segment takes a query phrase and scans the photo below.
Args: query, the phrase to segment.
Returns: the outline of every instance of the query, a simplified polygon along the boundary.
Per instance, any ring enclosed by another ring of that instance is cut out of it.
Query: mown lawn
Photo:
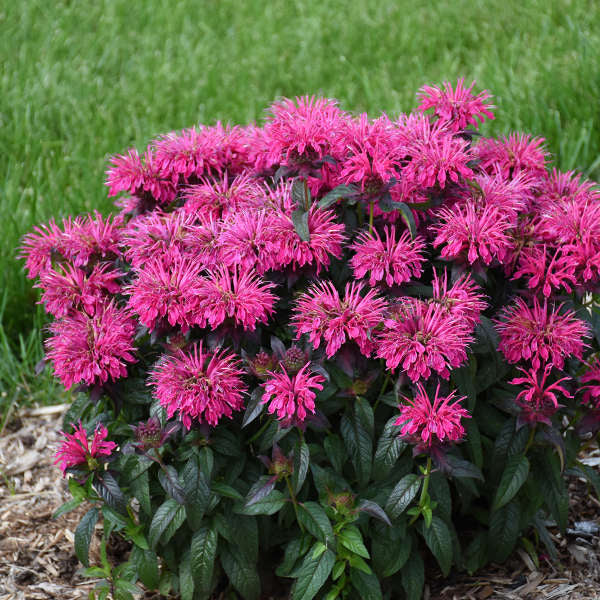
[[[44,320],[35,302],[37,297],[14,258],[20,237],[37,222],[97,208],[110,211],[103,182],[107,157],[132,145],[143,145],[156,134],[200,122],[261,120],[265,107],[278,95],[322,94],[338,98],[345,109],[394,114],[414,108],[416,91],[424,84],[463,76],[495,94],[497,120],[484,127],[484,133],[503,133],[518,129],[544,136],[561,169],[579,169],[595,179],[600,177],[600,3],[593,0],[459,0],[419,3],[385,0],[307,0],[289,1],[230,0],[130,2],[126,0],[87,2],[31,0],[5,3],[0,10],[0,207],[0,263],[3,275],[4,300],[0,307],[0,405],[22,395],[51,396],[48,376],[32,377],[32,366],[41,356],[38,330]]]

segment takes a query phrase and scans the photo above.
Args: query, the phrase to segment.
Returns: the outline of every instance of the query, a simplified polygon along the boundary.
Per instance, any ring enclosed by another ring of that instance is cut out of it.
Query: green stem
[[[374,405],[373,410],[375,412],[379,404],[384,393],[391,378],[391,371],[388,371],[381,387],[376,401]]]
[[[301,531],[304,533],[304,529],[299,519],[298,506],[297,500],[292,487],[289,476],[286,476],[285,479],[290,496],[292,502],[294,507],[295,516]]]
[[[428,456],[426,467],[424,474],[424,480],[419,500],[419,508],[423,507],[428,493],[429,481],[432,470],[432,460],[430,456]],[[419,518],[420,512],[413,516],[409,524],[410,526]]]
[[[371,201],[370,205],[369,214],[369,233],[371,236],[373,228],[374,207],[374,201]]]
[[[527,443],[524,452],[524,454],[526,454],[532,444],[533,443],[536,430],[536,426],[534,423],[534,425],[531,429]]]
[[[247,443],[250,444],[256,440],[267,428],[270,424],[271,423],[271,419],[269,417],[257,432],[249,439]]]

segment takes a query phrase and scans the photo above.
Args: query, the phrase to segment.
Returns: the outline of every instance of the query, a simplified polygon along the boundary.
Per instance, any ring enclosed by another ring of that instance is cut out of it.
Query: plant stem
[[[374,405],[373,410],[375,412],[380,402],[381,398],[384,393],[391,378],[391,371],[388,371],[381,387],[376,401]]]
[[[536,430],[536,425],[534,425],[531,429],[530,433],[524,452],[524,454],[526,454],[532,444],[533,443]]]
[[[297,500],[292,488],[289,476],[285,476],[285,479],[290,496],[292,502],[294,507],[295,516],[301,531],[304,532],[304,529],[300,521],[299,517],[297,504]]]
[[[372,233],[373,227],[374,207],[374,201],[371,201],[370,205],[369,214],[369,235],[373,234]]]
[[[256,440],[266,429],[270,424],[271,423],[271,419],[269,417],[257,432],[249,439],[247,443],[250,444]]]
[[[429,481],[432,468],[432,460],[430,456],[428,456],[426,468],[424,475],[424,480],[419,501],[419,505],[422,506],[428,492]]]

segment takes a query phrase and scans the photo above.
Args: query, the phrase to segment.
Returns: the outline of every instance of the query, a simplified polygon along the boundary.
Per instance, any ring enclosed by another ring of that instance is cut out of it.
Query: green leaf
[[[327,580],[332,570],[335,560],[335,555],[332,551],[328,549],[317,558],[313,558],[311,550],[306,556],[302,564],[295,582],[292,588],[291,600],[312,600],[322,587]]]
[[[452,499],[450,489],[447,478],[440,472],[433,472],[430,477],[430,485],[429,487],[431,499],[437,503],[436,512],[445,520],[450,521],[452,514]]]
[[[258,558],[259,538],[258,525],[258,521],[257,517],[248,516],[232,513],[228,513],[226,517],[232,531],[232,540],[227,541],[235,543],[239,550],[245,555],[249,562],[255,562]]]
[[[89,567],[89,547],[99,515],[98,509],[94,507],[85,514],[78,525],[75,532],[74,539],[75,554],[80,561],[85,567]]]
[[[243,497],[236,489],[229,485],[222,482],[211,482],[211,490],[221,496],[239,501],[243,500]]]
[[[447,473],[452,477],[477,479],[483,482],[484,478],[482,472],[477,466],[470,462],[449,453],[446,457],[447,467],[446,465]]]
[[[330,434],[323,440],[323,445],[326,455],[334,469],[338,472],[342,472],[344,464],[347,459],[347,453],[343,442],[339,436],[335,434]]]
[[[508,458],[505,469],[502,475],[493,503],[492,510],[500,508],[512,500],[526,480],[529,473],[529,460],[523,455],[513,455]]]
[[[155,552],[151,550],[145,550],[134,545],[131,554],[131,560],[136,567],[139,578],[146,587],[150,590],[156,590],[159,585],[159,571],[158,558]]]
[[[412,552],[401,571],[402,585],[405,591],[407,600],[421,600],[424,584],[424,566],[423,561],[419,552]]]
[[[292,484],[295,494],[299,492],[303,485],[307,475],[310,461],[310,454],[308,446],[302,439],[299,439],[294,448],[294,458],[292,480]]]
[[[262,402],[262,398],[264,390],[261,388],[255,388],[251,394],[244,415],[242,423],[242,428],[244,428],[262,414],[265,406]]]
[[[396,524],[392,527],[386,527],[384,531],[378,531],[372,536],[371,547],[372,559],[374,567],[381,577],[388,577],[393,575],[403,567],[411,553],[412,543],[412,537],[406,534],[406,527]]]
[[[352,186],[344,185],[339,185],[334,188],[329,192],[325,196],[319,200],[318,205],[319,208],[324,209],[329,207],[338,201],[339,199],[350,196],[356,193],[356,189]]]
[[[453,553],[451,533],[443,520],[437,516],[433,516],[430,526],[423,529],[423,536],[427,545],[436,559],[441,569],[444,576],[448,576],[452,563]]]
[[[146,471],[129,483],[129,485],[131,494],[139,501],[141,508],[146,515],[150,515],[152,511],[149,483],[149,476],[148,471]]]
[[[102,473],[96,472],[94,483],[94,487],[98,493],[109,506],[118,512],[125,514],[127,513],[126,506],[126,500],[116,480],[110,471],[103,471]]]
[[[353,525],[346,525],[339,533],[337,537],[339,543],[347,549],[356,554],[364,558],[370,559],[369,552],[365,546],[359,529]]]
[[[155,549],[161,537],[180,511],[185,515],[183,508],[172,498],[168,498],[156,511],[150,525],[148,539],[151,548]]]
[[[492,559],[498,562],[504,562],[513,550],[517,542],[519,533],[520,510],[518,501],[514,500],[491,513],[490,519],[489,530],[490,551]]]
[[[252,486],[248,492],[245,499],[245,506],[249,507],[266,497],[274,488],[278,478],[274,476],[264,475],[259,478]]]
[[[284,554],[283,562],[276,568],[275,574],[280,577],[289,577],[299,558],[303,557],[302,550],[303,544],[301,538],[293,538],[287,545]]]
[[[397,418],[394,416],[388,420],[380,437],[377,446],[374,458],[373,467],[373,478],[376,480],[383,480],[389,473],[399,457],[406,447],[407,444],[399,436],[399,428],[394,424]]]
[[[189,550],[184,553],[179,566],[179,589],[181,597],[181,600],[194,600],[194,587],[195,589],[193,574],[192,575],[191,556],[190,551]]]
[[[307,242],[310,240],[310,231],[308,223],[308,219],[309,213],[302,208],[298,208],[292,212],[291,217],[292,222],[295,230],[298,235],[302,241]]]
[[[294,203],[300,208],[305,208],[310,205],[311,197],[309,188],[304,179],[297,178],[292,182],[291,196]]]
[[[83,501],[83,499],[72,498],[72,499],[63,504],[53,513],[52,518],[56,519],[65,514],[73,510],[79,506]]]
[[[68,485],[69,491],[73,497],[73,499],[81,501],[85,500],[87,496],[85,488],[77,482],[75,478],[72,477],[68,479]]]
[[[220,553],[220,562],[230,582],[242,596],[246,600],[258,600],[260,593],[260,582],[255,564],[250,563],[246,557],[234,546],[227,544],[222,549]]]
[[[392,524],[389,518],[381,506],[375,502],[369,500],[363,499],[358,503],[357,508],[359,511],[364,512],[384,522],[389,526],[393,525]]]
[[[112,509],[107,505],[102,505],[102,512],[104,520],[111,525],[112,528],[118,531],[128,526],[128,520],[118,513]]]
[[[387,514],[396,519],[404,511],[419,492],[421,485],[421,478],[415,474],[411,473],[403,477],[395,486],[390,495],[385,508]]]
[[[478,531],[465,550],[464,555],[464,566],[469,574],[472,575],[486,564],[488,559],[488,536],[486,531]]]
[[[184,501],[188,523],[193,530],[197,529],[201,526],[204,515],[209,505],[211,497],[210,489],[205,477],[200,468],[198,458],[194,454],[185,465],[182,471],[181,478],[183,482],[183,491]]]
[[[181,505],[179,505],[178,509],[170,523],[168,524],[161,537],[161,542],[166,545],[169,541],[175,534],[184,522],[186,517],[185,508]]]
[[[207,596],[211,592],[214,563],[216,555],[218,542],[218,536],[215,528],[203,527],[195,532],[192,538],[190,549],[191,568],[196,588]]]
[[[251,506],[238,504],[233,510],[238,513],[251,516],[260,515],[272,515],[279,511],[284,505],[286,501],[284,495],[280,491],[273,489],[269,494],[258,501],[250,505]]]
[[[333,530],[328,517],[323,508],[316,502],[309,501],[298,506],[298,517],[301,525],[317,539],[326,544],[333,540]]]
[[[342,436],[353,463],[360,486],[365,487],[371,476],[373,449],[372,439],[373,429],[373,412],[371,407],[365,400],[357,399],[354,403],[349,415],[348,412],[342,416],[340,427]]]
[[[376,575],[372,573],[368,574],[361,569],[351,568],[350,571],[350,581],[355,590],[358,592],[361,600],[382,600],[382,595],[380,583]]]

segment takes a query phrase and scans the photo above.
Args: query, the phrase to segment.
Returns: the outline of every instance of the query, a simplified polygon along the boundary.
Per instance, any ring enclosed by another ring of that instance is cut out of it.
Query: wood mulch
[[[71,600],[87,598],[96,582],[82,577],[78,572],[81,567],[73,552],[74,531],[86,508],[80,508],[55,520],[51,517],[56,508],[69,499],[68,490],[59,470],[51,464],[54,451],[60,441],[59,434],[64,406],[38,408],[21,411],[0,435],[0,600],[43,600],[52,599]],[[473,577],[457,572],[444,579],[433,568],[428,570],[428,580],[425,591],[425,600],[542,600],[559,599],[582,600],[600,600],[600,502],[588,493],[585,482],[574,480],[571,484],[571,506],[569,528],[565,537],[553,529],[552,534],[559,548],[560,560],[554,565],[542,557],[538,568],[524,550],[520,550],[503,566],[492,565]],[[98,563],[99,538],[101,525],[97,525],[96,539],[91,543],[90,564]],[[595,450],[583,460],[597,468],[600,463],[600,451]]]

